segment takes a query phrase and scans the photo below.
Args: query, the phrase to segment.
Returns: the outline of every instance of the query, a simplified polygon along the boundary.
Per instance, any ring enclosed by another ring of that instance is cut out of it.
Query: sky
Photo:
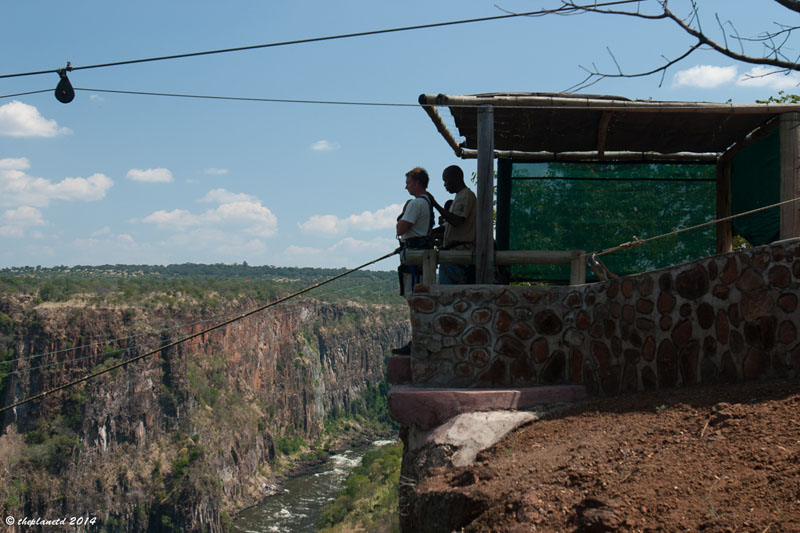
[[[442,204],[447,197],[440,174],[447,165],[460,164],[468,176],[475,171],[475,160],[458,160],[416,101],[420,93],[563,92],[581,81],[592,64],[608,72],[648,70],[685,50],[693,41],[670,22],[585,14],[578,16],[527,17],[129,65],[72,71],[68,77],[79,90],[71,104],[58,103],[52,91],[59,81],[57,73],[0,79],[0,96],[49,89],[39,94],[0,98],[0,267],[115,264],[236,263],[283,266],[354,267],[395,249],[394,222],[407,198],[404,173],[420,165],[431,174],[431,191]],[[96,64],[522,12],[557,7],[557,0],[461,0],[382,2],[363,0],[220,1],[192,0],[120,2],[89,0],[66,3],[14,0],[2,3],[3,30],[0,34],[0,75]],[[580,93],[611,94],[640,99],[750,103],[784,91],[798,93],[798,74],[757,77],[763,70],[703,49],[669,69],[664,78],[605,79]],[[704,30],[720,37],[716,14],[729,34],[752,36],[783,23],[798,25],[797,15],[768,0],[704,0],[699,2]],[[368,106],[191,99],[106,93],[101,89],[259,98],[410,104],[403,106]],[[371,268],[394,269],[395,257]],[[681,2],[669,3],[678,13],[690,12]]]

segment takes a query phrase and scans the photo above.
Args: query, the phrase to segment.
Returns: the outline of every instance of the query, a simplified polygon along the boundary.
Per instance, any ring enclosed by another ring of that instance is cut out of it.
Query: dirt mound
[[[589,402],[523,427],[480,455],[472,466],[443,471],[422,481],[416,491],[422,500],[444,498],[465,502],[481,502],[470,512],[462,513],[464,522],[454,525],[464,531],[759,531],[800,531],[800,382],[778,382],[709,386],[619,397]]]

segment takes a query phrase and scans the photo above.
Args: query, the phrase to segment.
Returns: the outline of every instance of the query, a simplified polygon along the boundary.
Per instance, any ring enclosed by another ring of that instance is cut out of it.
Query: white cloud
[[[90,101],[98,102],[102,102],[106,100],[101,96],[96,94],[91,94],[89,97]]]
[[[202,230],[204,236],[213,240],[228,241],[232,236],[244,234],[263,238],[273,236],[277,231],[277,219],[273,213],[254,197],[247,195],[232,193],[223,189],[214,189],[205,195],[201,201],[211,201],[221,204],[200,214],[194,214],[181,208],[170,211],[161,210],[155,211],[139,222],[155,224],[160,227],[182,233],[189,231]]]
[[[15,210],[13,209],[5,211],[0,218],[3,222],[24,225],[45,225],[41,211],[35,208],[27,206],[22,206]]]
[[[155,168],[153,169],[132,169],[128,171],[127,178],[135,181],[151,183],[167,183],[173,181],[173,175],[171,171],[165,168]]]
[[[105,226],[95,231],[91,234],[94,237],[110,234],[111,230],[110,226]]]
[[[722,67],[707,65],[698,65],[688,69],[677,72],[673,79],[673,86],[682,86],[704,88],[713,88],[733,82],[736,78],[737,74],[737,66]]]
[[[269,237],[273,235],[277,232],[277,220],[274,214],[270,210],[258,203],[250,202],[234,202],[220,205],[216,210],[209,211],[204,215],[210,220],[218,224],[229,223],[239,223],[244,231],[250,234],[263,237]]]
[[[346,220],[350,225],[365,228],[376,229],[380,230],[395,227],[398,215],[402,212],[403,204],[392,204],[373,213],[366,210],[360,214],[350,215]]]
[[[391,229],[395,226],[397,217],[402,212],[402,204],[392,204],[374,212],[364,211],[359,214],[354,214],[344,218],[340,218],[335,215],[313,215],[306,221],[298,225],[302,231],[309,234],[324,235],[339,235],[351,230],[362,230],[366,231]]]
[[[0,236],[20,238],[24,236],[26,229],[33,226],[42,226],[46,224],[41,213],[38,209],[28,206],[22,206],[17,209],[6,210],[0,217]]]
[[[205,174],[210,175],[225,175],[229,173],[229,169],[215,168],[211,167],[213,168],[206,168],[204,171]]]
[[[330,151],[337,150],[341,147],[338,143],[325,140],[321,140],[314,142],[311,146],[312,151]]]
[[[15,137],[53,137],[72,133],[71,129],[64,127],[59,127],[56,121],[46,119],[41,115],[36,107],[15,100],[7,104],[0,106],[0,135]]]
[[[0,171],[5,170],[26,170],[30,168],[30,163],[28,159],[23,157],[24,158],[8,158],[0,159]]]
[[[258,202],[258,200],[253,196],[243,193],[233,193],[226,190],[226,189],[221,188],[211,190],[198,201],[203,202],[221,203],[242,202]]]
[[[162,227],[180,231],[199,224],[198,217],[185,210],[180,209],[176,209],[171,211],[160,210],[154,212],[140,221],[147,223],[152,223]]]
[[[800,73],[796,72],[786,73],[785,72],[771,67],[763,66],[755,66],[736,80],[736,85],[744,87],[749,87],[760,88],[764,87],[776,90],[783,90],[795,88],[800,84]]]
[[[333,235],[344,232],[345,230],[343,221],[334,215],[314,215],[305,222],[298,224],[301,229],[304,233],[328,235]]]
[[[246,194],[233,193],[224,189],[213,189],[202,197],[201,201],[218,203],[219,205],[200,214],[181,209],[156,211],[138,222],[153,224],[160,228],[171,231],[158,245],[172,255],[175,250],[180,250],[184,257],[192,256],[199,260],[209,261],[208,257],[227,257],[239,261],[264,254],[268,248],[263,240],[277,234],[278,225],[276,216],[256,198]]]
[[[131,235],[127,234],[120,234],[116,236],[119,242],[129,246],[133,246],[137,244],[136,243],[134,239]]]
[[[10,206],[23,205],[45,207],[53,200],[78,201],[95,201],[104,198],[109,188],[113,185],[113,181],[103,174],[97,173],[85,178],[67,178],[55,183],[49,180],[33,177],[24,172],[31,166],[27,158],[7,158],[0,160],[0,205]]]

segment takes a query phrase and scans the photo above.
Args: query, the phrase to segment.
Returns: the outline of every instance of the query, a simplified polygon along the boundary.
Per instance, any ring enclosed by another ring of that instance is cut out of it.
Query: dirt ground
[[[738,385],[705,386],[592,401],[525,426],[483,453],[472,466],[444,472],[423,482],[418,489],[459,495],[478,515],[463,531],[625,531],[800,532],[800,381],[781,381]]]

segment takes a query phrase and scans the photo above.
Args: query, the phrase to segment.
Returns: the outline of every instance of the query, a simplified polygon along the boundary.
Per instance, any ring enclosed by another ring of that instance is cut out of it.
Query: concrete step
[[[390,414],[394,420],[403,425],[428,429],[439,426],[451,417],[464,413],[503,410],[523,410],[532,408],[538,405],[579,401],[588,397],[586,389],[583,385],[565,385],[494,389],[449,389],[416,387],[408,385],[393,385],[388,394],[388,401]]]

